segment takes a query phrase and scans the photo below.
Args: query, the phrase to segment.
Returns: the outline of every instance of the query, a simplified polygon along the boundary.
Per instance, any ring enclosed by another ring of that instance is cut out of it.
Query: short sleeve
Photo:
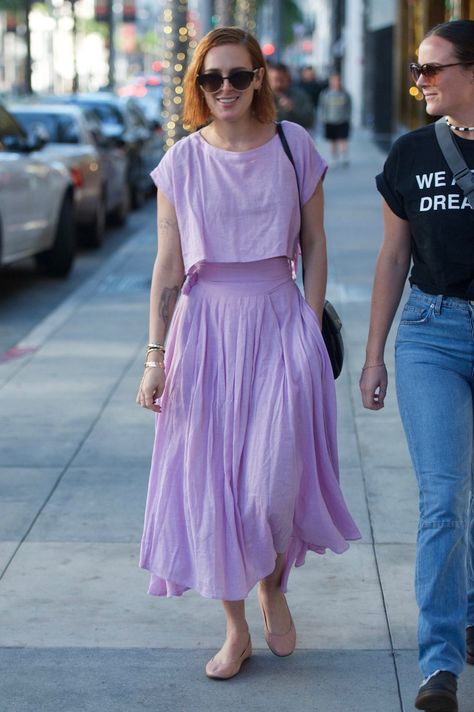
[[[173,163],[173,147],[167,151],[156,168],[150,173],[152,179],[158,190],[160,190],[173,205],[175,204],[175,200],[173,184],[173,173],[172,169]]]
[[[399,174],[399,144],[395,143],[386,159],[382,173],[378,174],[375,179],[377,188],[392,211],[401,219],[407,220],[407,216],[402,195],[397,189]]]
[[[313,195],[320,181],[324,180],[327,169],[327,164],[316,149],[310,136],[306,132],[305,150],[304,154],[301,190],[301,195],[302,205],[305,205]]]
[[[292,122],[283,121],[282,126],[294,159],[298,174],[298,178],[301,196],[301,202],[304,206],[313,195],[319,182],[324,179],[327,168],[327,164],[316,149],[313,141],[309,133],[302,127]]]

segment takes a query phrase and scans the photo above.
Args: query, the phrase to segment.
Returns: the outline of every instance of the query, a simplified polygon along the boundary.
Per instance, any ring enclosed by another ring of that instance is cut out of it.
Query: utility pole
[[[281,61],[283,46],[283,15],[282,0],[276,0],[272,3],[273,11],[273,28],[275,51],[273,58],[276,62]]]
[[[77,63],[77,19],[76,10],[75,6],[76,0],[70,0],[73,25],[72,26],[72,33],[73,55],[73,69],[72,92],[77,93],[79,89],[79,81]]]
[[[25,39],[26,47],[25,70],[25,91],[27,95],[32,95],[32,66],[31,43],[31,34],[29,20],[32,2],[32,0],[25,0]]]
[[[115,86],[115,32],[114,9],[114,0],[108,0],[108,10],[107,17],[109,40],[109,56],[108,61],[109,65],[108,70],[108,86],[109,90],[113,90]]]

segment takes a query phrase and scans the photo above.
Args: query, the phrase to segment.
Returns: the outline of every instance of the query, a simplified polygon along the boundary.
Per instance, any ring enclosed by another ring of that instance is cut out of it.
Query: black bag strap
[[[455,181],[467,199],[472,209],[474,209],[474,176],[468,166],[451,131],[446,122],[446,118],[442,117],[435,124],[436,137],[440,148],[447,163],[452,172]]]
[[[302,217],[301,194],[299,180],[295,162],[294,161],[293,156],[285,135],[281,122],[276,122],[277,132],[283,148],[293,167],[295,175],[297,185],[300,210],[300,221]],[[304,266],[302,266],[302,279],[304,285]],[[301,230],[300,233],[299,240],[301,246]]]
[[[301,195],[298,175],[295,162],[294,161],[292,153],[286,138],[281,122],[276,122],[277,132],[283,148],[294,169],[297,184],[299,200],[300,208],[301,211]]]

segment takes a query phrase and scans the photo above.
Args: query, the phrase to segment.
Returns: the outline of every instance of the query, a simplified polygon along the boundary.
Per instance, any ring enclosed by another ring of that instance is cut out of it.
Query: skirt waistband
[[[231,293],[250,294],[266,293],[289,281],[292,281],[291,267],[287,257],[278,257],[259,261],[232,263],[219,263],[203,262],[195,266],[188,274],[182,289],[182,294],[189,294],[192,288],[198,283],[206,289],[217,290],[221,293]]]

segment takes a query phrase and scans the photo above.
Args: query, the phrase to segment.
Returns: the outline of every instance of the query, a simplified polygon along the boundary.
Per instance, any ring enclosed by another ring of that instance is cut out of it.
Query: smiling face
[[[420,76],[416,83],[417,87],[422,91],[426,101],[426,110],[429,115],[436,116],[448,115],[452,117],[465,115],[472,112],[474,97],[474,65],[469,66],[454,66],[443,69],[434,77]],[[436,35],[431,35],[420,44],[418,58],[419,64],[430,63],[443,65],[456,63],[460,61],[455,53],[455,49],[452,43]]]
[[[260,87],[264,71],[262,67],[256,74],[249,87],[243,91],[236,90],[228,80],[224,81],[220,89],[215,93],[203,92],[205,100],[214,119],[218,121],[235,122],[250,116],[254,92]],[[253,70],[251,58],[246,48],[238,44],[226,44],[211,48],[205,58],[201,73],[218,72],[225,77],[237,70]]]

